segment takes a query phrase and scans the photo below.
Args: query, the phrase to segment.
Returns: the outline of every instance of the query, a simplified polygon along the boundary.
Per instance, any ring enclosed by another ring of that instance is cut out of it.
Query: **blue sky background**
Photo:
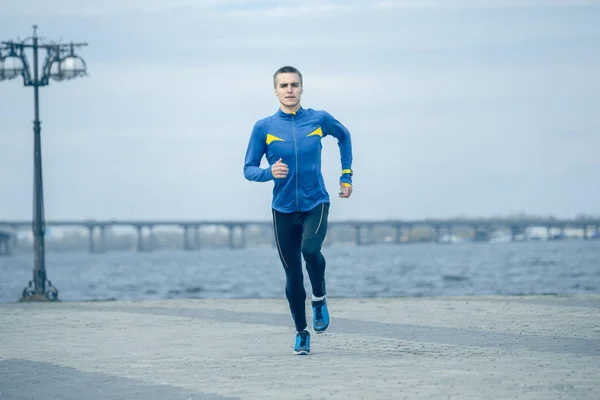
[[[106,0],[101,2],[21,0],[4,0],[0,20],[0,40],[28,37],[35,22],[41,36],[54,40],[89,42],[81,52],[88,65],[89,77],[41,88],[41,100],[46,218],[269,219],[272,183],[246,182],[242,170],[248,137],[255,121],[276,111],[278,104],[272,88],[272,73],[282,65],[295,65],[305,75],[304,107],[327,110],[347,126],[353,134],[355,190],[350,201],[336,198],[340,164],[336,139],[324,139],[323,171],[332,199],[331,218],[411,218],[467,216],[502,216],[520,212],[569,218],[580,213],[600,214],[600,1],[555,0],[339,1],[278,1]],[[33,141],[32,137],[33,93],[18,80],[0,82],[0,219],[30,219],[32,213]]]

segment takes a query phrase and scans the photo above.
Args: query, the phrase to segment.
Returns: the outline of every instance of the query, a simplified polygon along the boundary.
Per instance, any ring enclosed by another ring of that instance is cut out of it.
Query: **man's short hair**
[[[294,67],[290,66],[283,66],[277,70],[273,76],[273,81],[275,88],[276,86],[276,79],[278,74],[283,73],[297,73],[300,79],[300,83],[302,87],[303,83],[303,80],[302,75],[299,70]]]

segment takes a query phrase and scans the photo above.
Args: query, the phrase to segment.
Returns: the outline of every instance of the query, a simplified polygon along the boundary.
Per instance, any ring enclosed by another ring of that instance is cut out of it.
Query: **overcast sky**
[[[340,158],[335,138],[324,139],[324,177],[332,198],[331,219],[362,218],[411,218],[467,216],[500,216],[520,212],[569,218],[580,213],[600,215],[600,1],[571,0],[274,1],[130,0],[2,0],[0,40],[31,36],[31,24],[39,24],[39,34],[47,39],[89,42],[80,54],[88,64],[89,77],[52,84],[40,90],[46,219],[110,218],[123,219],[269,219],[272,183],[247,182],[243,175],[244,154],[253,122],[278,110],[272,86],[272,73],[282,65],[295,65],[304,75],[303,107],[327,110],[351,130],[354,150],[354,194],[348,201],[337,198]],[[33,91],[17,80],[0,82],[0,219],[30,219],[32,214],[33,146]]]

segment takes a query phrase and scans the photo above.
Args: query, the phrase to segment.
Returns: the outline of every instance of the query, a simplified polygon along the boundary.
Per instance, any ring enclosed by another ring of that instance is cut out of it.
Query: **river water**
[[[395,245],[385,244],[366,246],[335,246],[322,249],[328,263],[326,272],[328,296],[335,297],[444,296],[461,295],[600,294],[600,240],[573,240],[559,241],[532,241],[528,242],[443,244],[425,243]],[[124,251],[95,254],[83,252],[46,252],[46,266],[48,277],[59,290],[59,299],[65,301],[123,299],[132,300],[204,297],[217,298],[284,298],[285,277],[274,247],[257,247],[242,249],[203,249],[195,251],[164,250],[142,253]],[[0,302],[17,301],[32,275],[33,254],[18,254],[8,257],[0,257]],[[305,273],[305,284],[310,287]]]

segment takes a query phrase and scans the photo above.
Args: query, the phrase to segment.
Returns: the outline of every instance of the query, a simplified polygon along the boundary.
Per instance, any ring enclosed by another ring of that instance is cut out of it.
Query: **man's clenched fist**
[[[271,168],[272,172],[274,178],[279,179],[287,177],[288,173],[288,165],[282,162],[282,158],[280,158],[277,162],[273,164]]]

